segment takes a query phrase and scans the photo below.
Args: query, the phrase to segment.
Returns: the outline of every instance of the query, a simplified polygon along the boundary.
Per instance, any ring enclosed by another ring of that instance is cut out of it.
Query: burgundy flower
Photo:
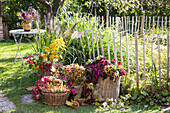
[[[126,75],[126,71],[122,68],[120,68],[119,71],[119,75],[121,76]]]

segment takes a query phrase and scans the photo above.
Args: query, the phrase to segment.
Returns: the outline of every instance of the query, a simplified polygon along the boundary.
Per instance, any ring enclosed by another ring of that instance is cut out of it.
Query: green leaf
[[[140,93],[144,95],[144,96],[148,95],[148,93],[144,91],[143,91]]]

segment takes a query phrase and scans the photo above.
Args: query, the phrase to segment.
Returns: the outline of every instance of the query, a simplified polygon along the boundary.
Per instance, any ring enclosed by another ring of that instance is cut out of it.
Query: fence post
[[[143,57],[144,69],[144,88],[146,91],[146,72],[145,59],[145,35],[143,33]]]
[[[97,51],[98,57],[100,55],[99,50],[98,40],[97,35],[97,30],[95,33],[97,46]]]
[[[86,32],[86,36],[88,45],[89,55],[90,60],[91,59],[91,55],[90,48],[89,41],[87,33],[87,29]]]
[[[117,53],[116,48],[115,35],[113,31],[113,40],[114,52],[114,58],[117,62]]]
[[[167,35],[167,82],[168,90],[170,91],[168,83],[169,83],[169,58],[170,60],[169,54],[170,46],[169,33]]]
[[[141,27],[141,37],[143,37],[144,24],[144,19],[145,15],[144,17],[145,13],[143,13],[142,18],[141,22],[142,20]]]
[[[128,37],[128,33],[126,33],[126,41],[127,49],[127,53],[128,65],[128,74],[129,84],[129,88],[131,85],[131,83],[130,78],[131,80],[130,75],[130,67],[129,54],[129,50]]]
[[[110,48],[109,43],[108,32],[107,33],[107,43],[108,49],[107,47],[108,51],[108,57],[109,63],[111,61],[110,58]]]
[[[161,88],[161,54],[160,51],[161,53],[160,48],[159,35],[160,34],[157,34],[158,47],[158,51],[159,59],[159,88]]]
[[[138,66],[138,37],[136,32],[135,35],[135,52],[136,66],[136,80],[137,90],[137,94],[139,94],[139,79]]]
[[[109,16],[109,10],[106,9],[106,26],[108,29],[109,20],[108,22]]]
[[[123,60],[122,47],[122,33],[120,33],[120,49],[121,61],[121,65],[123,66],[124,65]]]
[[[102,56],[104,57],[104,54],[103,43],[101,35],[101,32],[99,31],[100,40],[102,52]]]
[[[95,59],[95,52],[94,43],[93,34],[93,30],[92,33],[92,41],[93,53],[93,59]]]

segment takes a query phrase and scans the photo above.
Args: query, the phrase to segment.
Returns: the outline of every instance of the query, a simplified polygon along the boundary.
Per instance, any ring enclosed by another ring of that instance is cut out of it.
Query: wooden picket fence
[[[114,52],[114,57],[116,60],[117,62],[117,50],[115,38],[115,32],[111,33],[112,35],[112,40],[109,40],[108,33],[106,34],[107,40],[107,51],[104,51],[103,44],[102,35],[101,37],[101,33],[99,30],[99,37],[97,37],[97,32],[95,32],[95,37],[93,31],[91,31],[91,37],[88,36],[87,29],[85,32],[88,47],[89,57],[91,59],[95,59],[97,55],[98,56],[101,55],[106,57],[110,63],[111,61],[111,55],[110,57],[111,52]],[[139,56],[138,54],[139,50],[138,44],[139,46],[138,39],[139,37],[137,33],[134,33],[135,41],[135,52],[136,70],[136,79],[137,91],[139,91],[139,62],[138,64],[139,58],[138,60]],[[127,70],[129,82],[130,84],[130,78],[131,80],[130,73],[131,70],[130,65],[130,57],[129,48],[133,45],[129,45],[129,37],[127,32],[126,35],[126,44],[127,54],[126,52],[128,62]],[[158,55],[159,61],[159,81],[159,86],[161,89],[161,64],[161,56],[160,41],[159,34],[157,34]],[[145,42],[145,35],[143,35],[143,59],[144,79],[145,83],[144,84],[144,88],[146,88],[146,65],[145,60],[146,58],[145,53],[146,55]],[[169,32],[166,37],[167,43],[166,42],[167,50],[167,59],[164,60],[167,60],[167,68],[166,66],[167,74],[167,81],[169,81],[169,50],[170,46],[169,37]],[[122,65],[124,65],[123,53],[122,50],[122,33],[120,33],[120,44],[119,42],[120,48],[120,57]],[[153,67],[154,60],[153,55],[153,42],[152,40],[151,43],[151,55],[152,69]],[[110,51],[111,46],[110,45],[111,42],[113,45],[113,51]],[[83,46],[81,36],[80,38],[81,46]],[[92,45],[90,45],[89,40],[93,41],[92,42]],[[108,56],[105,56],[104,53],[107,52],[108,54]],[[96,40],[95,43],[97,44],[94,44],[94,39]],[[152,34],[152,39],[153,41],[153,37],[154,38]],[[96,51],[95,49],[97,49],[97,53]],[[101,50],[98,49],[101,48]],[[101,51],[101,53],[98,52]],[[99,44],[100,41],[100,46]],[[93,49],[90,49],[91,48]]]
[[[167,59],[167,64],[166,68],[167,72],[167,76],[166,78],[168,84],[169,80],[169,55],[170,43],[169,39],[170,23],[170,17],[165,16],[165,17],[161,16],[163,17],[156,16],[158,17],[152,16],[152,17],[142,15],[144,16],[137,16],[111,17],[111,16],[106,19],[106,27],[102,28],[105,29],[108,27],[112,27],[113,31],[109,32],[113,36],[108,35],[108,32],[106,33],[107,41],[107,51],[104,51],[103,44],[103,38],[99,29],[95,31],[90,29],[84,31],[84,35],[86,38],[88,47],[89,57],[90,59],[94,59],[95,57],[100,55],[104,56],[105,52],[107,52],[108,56],[106,56],[110,63],[111,59],[110,53],[114,52],[114,57],[117,61],[117,49],[116,45],[115,36],[116,33],[120,34],[120,43],[119,41],[120,48],[119,46],[120,52],[120,57],[122,65],[124,65],[124,62],[122,50],[122,37],[126,37],[126,44],[127,54],[126,52],[127,58],[127,65],[129,84],[131,79],[130,72],[131,72],[130,61],[130,57],[129,48],[133,45],[129,45],[129,39],[130,41],[129,35],[133,35],[135,38],[135,43],[134,41],[135,47],[135,52],[136,72],[136,77],[137,93],[139,90],[139,84],[140,80],[139,75],[139,53],[138,55],[139,50],[138,45],[139,45],[138,40],[139,37],[143,39],[143,61],[144,83],[144,88],[146,88],[146,57],[146,48],[145,44],[146,40],[145,34],[148,33],[152,36],[151,45],[151,55],[152,69],[154,64],[153,51],[153,41],[155,33],[157,33],[156,34],[158,50],[159,67],[158,66],[159,74],[159,86],[161,89],[161,68],[163,64],[161,64],[161,58],[160,37],[158,36],[162,35],[167,34],[166,37],[167,55],[166,53]],[[96,16],[95,21],[89,18],[87,19],[89,24],[92,20],[95,24],[97,21],[97,26],[92,26],[97,28],[101,23],[105,23],[104,17],[97,17]],[[55,26],[57,21],[55,20],[51,20],[49,29],[54,30],[54,28],[58,28]],[[83,49],[82,36],[79,36],[76,38],[80,39],[80,43]],[[113,51],[109,51],[111,50],[110,43],[114,44],[113,45]],[[91,34],[89,39],[89,37],[87,31],[88,31],[90,30]],[[84,58],[86,61],[88,60],[85,55]],[[152,81],[152,90],[153,88],[153,79]],[[90,46],[89,40],[92,42]],[[113,40],[108,40],[110,39],[111,36]],[[94,44],[94,39],[96,44],[95,46]],[[47,25],[46,21],[45,20],[45,25]],[[80,23],[77,20],[78,24]],[[95,52],[96,50],[97,48],[97,52]],[[99,35],[96,34],[99,33]],[[101,48],[101,50],[98,49]],[[122,79],[124,79],[123,76]]]

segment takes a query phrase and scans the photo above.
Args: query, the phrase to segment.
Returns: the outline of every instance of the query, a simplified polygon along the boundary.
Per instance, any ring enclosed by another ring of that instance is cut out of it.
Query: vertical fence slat
[[[95,59],[95,52],[94,43],[93,34],[93,30],[92,33],[92,42],[93,54],[93,59]]]
[[[167,35],[167,83],[168,87],[169,87],[168,82],[169,84],[169,58],[170,60],[169,55],[170,43],[169,36],[169,32]],[[169,88],[167,89],[169,90]]]
[[[135,28],[135,32],[137,32],[137,25],[138,17],[136,16]]]
[[[121,61],[121,65],[123,66],[124,65],[123,60],[122,47],[122,33],[120,33],[120,49]]]
[[[140,29],[140,18],[142,20],[140,16],[139,15],[139,19],[137,29],[140,30],[139,27]],[[139,31],[138,30],[138,32],[139,32]]]
[[[130,67],[129,54],[129,48],[128,37],[128,33],[126,33],[126,40],[127,52],[128,65],[128,73],[129,85],[130,87],[130,78],[131,80],[130,75]]]
[[[145,58],[145,34],[143,34],[143,57],[144,69],[144,89],[146,89],[146,71]]]
[[[149,33],[150,31],[150,27],[151,21],[151,17],[149,17]]]
[[[165,32],[167,28],[167,15],[165,18]]]
[[[84,60],[86,63],[86,57],[84,51],[83,43],[82,42],[82,38],[80,36],[80,41],[83,53]]]
[[[162,25],[161,23],[162,30],[163,32],[163,24],[164,20],[163,19],[163,15],[162,18]]]
[[[86,32],[86,36],[88,45],[89,55],[90,60],[91,59],[91,55],[90,48],[89,41],[87,33],[87,29]]]
[[[135,35],[135,52],[136,66],[136,81],[137,89],[137,93],[139,93],[139,80],[138,67],[138,37],[136,32]]]
[[[158,15],[157,22],[157,31],[158,33],[159,21],[159,17]]]
[[[123,16],[122,18],[122,29],[124,33],[124,25]]]
[[[134,21],[134,16],[132,16],[132,33],[133,35],[133,31]]]
[[[104,58],[104,54],[103,43],[101,35],[101,32],[99,30],[100,42],[102,51],[102,55]]]
[[[130,27],[131,21],[130,20],[130,16],[128,16],[128,20],[129,26],[129,34],[130,32]]]
[[[104,19],[102,15],[102,24],[104,24]],[[104,29],[104,26],[103,27]]]
[[[97,35],[97,30],[95,33],[97,46],[97,55],[99,56],[100,55],[99,50],[98,40]]]
[[[111,61],[110,58],[110,48],[109,43],[108,32],[107,33],[107,40],[108,52],[108,57],[109,63]]]
[[[129,31],[128,26],[129,28],[128,24],[129,26],[128,17],[127,15],[126,21],[127,25],[126,23],[127,27],[126,25],[127,29],[126,27],[127,32],[129,32],[128,29]]]
[[[125,32],[127,32],[127,27],[126,16],[124,16],[125,24]]]
[[[112,22],[111,19],[112,20],[110,15],[110,19],[109,18],[110,24],[110,28],[112,23],[111,22]]]
[[[154,26],[154,21],[155,17],[153,15],[153,24],[152,25],[154,31],[155,24]]]
[[[114,52],[114,58],[117,62],[117,52],[116,48],[115,35],[113,31],[113,40]]]
[[[114,29],[114,17],[112,17],[112,21],[113,27]]]
[[[153,61],[154,61],[153,56],[153,45],[154,35],[154,31],[152,31],[151,44],[151,55],[152,67],[153,72],[154,72]]]
[[[145,21],[146,19],[145,24],[145,29],[147,29],[147,19],[148,17],[146,15],[145,19],[146,17]]]
[[[160,45],[159,38],[159,34],[157,34],[158,47],[158,51],[159,59],[159,88],[161,88],[161,54]]]

